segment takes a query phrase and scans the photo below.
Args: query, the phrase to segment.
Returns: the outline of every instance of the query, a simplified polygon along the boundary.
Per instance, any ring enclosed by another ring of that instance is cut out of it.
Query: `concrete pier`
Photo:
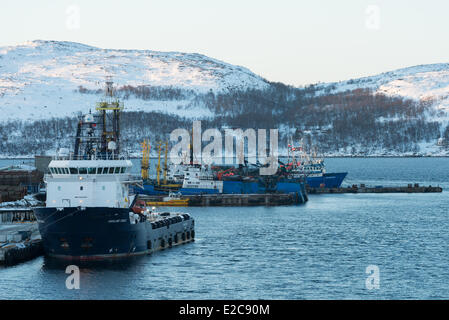
[[[209,194],[185,196],[183,197],[189,199],[188,206],[267,206],[288,205],[292,205],[304,203],[307,199],[294,193],[286,194]],[[139,198],[145,201],[162,201],[163,196],[159,196],[139,195]]]
[[[31,210],[21,209],[0,210],[0,264],[8,265],[12,265],[32,259],[43,254],[43,250],[41,238],[38,229],[37,223],[32,221],[35,220]]]
[[[25,222],[32,222],[36,221],[34,214],[32,209],[28,208],[0,208],[0,224],[12,223]]]
[[[409,184],[408,186],[386,187],[382,186],[368,187],[363,184],[359,185],[353,185],[348,187],[332,188],[307,188],[307,192],[310,194],[330,194],[353,193],[440,193],[444,190],[440,187],[428,186],[421,186],[418,184]]]

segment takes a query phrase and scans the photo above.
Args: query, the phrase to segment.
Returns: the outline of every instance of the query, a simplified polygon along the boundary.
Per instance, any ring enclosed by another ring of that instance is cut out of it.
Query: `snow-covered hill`
[[[230,89],[244,89],[249,88],[264,89],[270,85],[267,81],[244,67],[236,66],[201,55],[176,52],[160,52],[148,50],[125,50],[103,49],[72,42],[36,40],[15,46],[0,47],[0,121],[12,119],[32,120],[53,117],[70,116],[79,111],[87,111],[98,99],[97,95],[81,94],[76,91],[79,87],[96,90],[102,87],[106,76],[112,76],[118,86],[130,85],[135,87],[144,85],[181,88],[199,93],[205,93],[211,90],[215,92],[225,92]],[[323,83],[316,85],[320,93],[330,93],[363,88],[369,88],[377,92],[420,100],[433,100],[436,109],[446,113],[449,109],[449,64],[435,64],[411,67],[368,77],[332,83]],[[188,107],[192,99],[158,101],[152,100],[143,100],[131,97],[126,104],[129,111],[158,111],[171,112],[183,116],[213,116],[208,109],[201,106]]]
[[[33,41],[20,45],[0,48],[0,156],[30,155],[56,149],[55,136],[69,144],[75,114],[90,110],[100,98],[99,92],[107,76],[111,76],[118,87],[127,111],[158,111],[154,113],[138,114],[129,112],[123,118],[123,136],[137,153],[142,139],[151,137],[152,141],[164,139],[163,135],[178,127],[190,127],[192,118],[207,118],[213,126],[279,128],[282,140],[293,134],[305,135],[328,155],[405,155],[409,154],[430,155],[448,155],[449,148],[449,64],[422,65],[379,74],[374,76],[332,83],[322,83],[302,88],[297,88],[271,83],[243,67],[236,66],[198,54],[141,50],[118,50],[97,48],[78,43],[50,41]],[[268,89],[264,90],[240,92],[234,89]],[[59,118],[72,115],[72,120],[66,121]],[[372,92],[365,90],[351,90],[369,88]],[[383,95],[374,96],[372,91]],[[7,120],[30,120],[24,122]],[[210,95],[210,91],[221,94]]]
[[[339,92],[361,88],[368,88],[374,91],[388,95],[404,97],[422,101],[429,100],[433,100],[437,109],[444,111],[449,111],[449,63],[442,63],[440,64],[435,64],[415,66],[384,73],[378,75],[333,83],[318,84],[317,87],[324,93],[328,93]]]
[[[222,92],[234,88],[265,88],[269,85],[265,80],[243,67],[233,65],[195,53],[161,52],[146,50],[124,50],[102,49],[73,42],[45,41],[38,40],[15,46],[0,47],[0,121],[11,119],[35,120],[40,118],[59,117],[69,115],[81,110],[86,111],[99,99],[96,95],[81,95],[75,90],[80,86],[89,89],[97,89],[102,87],[106,76],[112,76],[118,86],[130,85],[135,86],[147,85],[156,86],[168,86],[192,90],[199,93],[204,93],[209,91]],[[132,111],[139,110],[149,111],[158,110],[178,113],[182,115],[203,114],[208,112],[200,107],[196,110],[182,110],[190,101],[145,101],[134,99],[127,102],[127,109]]]

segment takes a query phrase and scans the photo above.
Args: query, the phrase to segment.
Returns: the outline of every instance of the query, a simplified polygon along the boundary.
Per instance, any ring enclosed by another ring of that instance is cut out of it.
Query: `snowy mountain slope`
[[[244,67],[236,66],[201,55],[176,52],[159,52],[147,50],[124,50],[102,49],[72,42],[47,41],[36,40],[16,46],[0,47],[0,121],[15,119],[32,120],[42,118],[68,116],[81,110],[85,111],[99,99],[96,95],[81,95],[74,91],[80,86],[89,89],[97,89],[102,87],[105,77],[111,75],[118,86],[130,85],[135,86],[147,85],[158,86],[169,86],[192,90],[199,93],[204,93],[209,91],[222,92],[234,88],[267,88],[268,82]],[[143,110],[150,111],[157,110],[181,113],[181,115],[209,115],[205,109],[191,110],[181,110],[190,101],[145,101],[135,99],[127,103],[128,110]]]
[[[444,63],[440,64],[435,64],[415,66],[384,73],[373,76],[332,83],[318,84],[316,87],[323,93],[341,92],[361,88],[368,88],[374,91],[388,95],[399,96],[416,100],[434,100],[436,104],[435,107],[440,110],[449,111],[449,64]]]

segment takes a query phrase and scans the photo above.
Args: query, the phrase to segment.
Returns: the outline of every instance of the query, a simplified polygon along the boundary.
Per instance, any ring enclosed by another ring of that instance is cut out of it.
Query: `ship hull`
[[[144,184],[142,188],[138,187],[134,187],[134,192],[139,194],[154,195],[167,195],[171,192],[178,192],[184,195],[190,195],[211,194],[216,194],[220,193],[218,189],[200,188],[173,188],[159,189],[154,187],[156,186],[149,184]]]
[[[200,188],[180,188],[179,191],[182,195],[192,195],[211,194],[218,194],[220,193],[218,189]]]
[[[297,180],[290,181],[286,179],[282,179],[274,183],[274,185],[267,189],[265,185],[259,181],[241,181],[227,180],[223,181],[223,190],[222,194],[255,194],[278,193],[294,193],[298,194],[300,198],[305,200],[303,202],[307,201],[307,196],[304,182],[296,181]],[[208,194],[217,194],[221,193],[217,189],[193,188],[181,188],[173,191],[178,192],[185,196]],[[169,191],[162,192],[154,189],[154,186],[144,184],[144,188],[135,188],[134,192],[138,193],[152,195],[167,195]]]
[[[314,188],[318,188],[322,187],[327,188],[339,188],[341,185],[347,174],[347,172],[342,172],[344,173],[328,173],[321,175],[323,176],[315,177],[307,177],[306,179],[306,183],[309,187]]]
[[[101,207],[79,208],[71,207],[69,208],[36,208],[34,212],[36,216],[46,255],[62,259],[73,260],[99,260],[147,254],[168,247],[169,243],[175,245],[193,239],[190,235],[193,228],[193,218],[181,222],[171,223],[166,226],[155,228],[154,223],[147,221],[135,223],[130,223],[129,208],[113,208]],[[185,235],[189,231],[189,240]],[[174,242],[175,234],[178,241]]]

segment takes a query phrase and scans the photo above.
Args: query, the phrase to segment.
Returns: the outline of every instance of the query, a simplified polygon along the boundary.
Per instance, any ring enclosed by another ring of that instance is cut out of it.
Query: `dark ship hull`
[[[129,208],[115,208],[99,207],[81,208],[72,207],[63,209],[51,208],[36,208],[34,212],[39,224],[39,230],[42,237],[45,254],[57,258],[72,260],[98,260],[146,254],[182,243],[193,241],[194,235],[194,220],[187,214],[175,215],[167,213],[163,218],[155,221],[144,220],[136,223],[130,223]]]

